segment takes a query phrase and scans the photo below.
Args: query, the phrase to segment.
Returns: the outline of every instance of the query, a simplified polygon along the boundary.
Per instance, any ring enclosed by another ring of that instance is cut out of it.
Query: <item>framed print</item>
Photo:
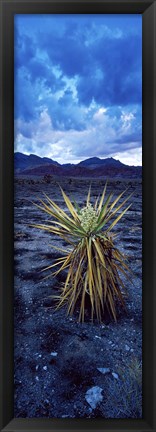
[[[1,287],[1,425],[1,431],[92,430],[154,431],[156,427],[155,414],[155,324],[154,317],[155,295],[155,199],[154,194],[156,163],[155,149],[156,59],[156,1],[63,1],[13,1],[1,0],[1,119],[1,217],[0,267]]]

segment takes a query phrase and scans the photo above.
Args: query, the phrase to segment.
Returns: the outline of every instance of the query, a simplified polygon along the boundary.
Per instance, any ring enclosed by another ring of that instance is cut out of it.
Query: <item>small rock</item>
[[[36,370],[38,370],[39,366],[37,364],[36,366]]]
[[[45,370],[47,370],[47,366],[43,366],[43,370],[47,371]]]
[[[39,377],[37,376],[35,377],[36,381],[39,381]]]
[[[38,357],[41,358],[42,356],[40,353]]]
[[[100,339],[102,338],[98,336],[96,335],[95,334],[95,338]]]
[[[50,355],[54,357],[55,357],[59,354],[56,352],[51,352]]]
[[[130,350],[130,348],[126,343],[125,348],[125,350],[128,351]]]
[[[110,369],[108,368],[97,368],[98,371],[105,375],[105,374],[110,373]]]
[[[113,372],[112,371],[112,376],[116,379],[118,380],[119,378],[118,374],[117,374]]]
[[[85,398],[88,403],[91,407],[93,409],[95,409],[99,403],[103,400],[103,397],[101,393],[103,389],[97,386],[95,386],[91,388],[86,392]]]

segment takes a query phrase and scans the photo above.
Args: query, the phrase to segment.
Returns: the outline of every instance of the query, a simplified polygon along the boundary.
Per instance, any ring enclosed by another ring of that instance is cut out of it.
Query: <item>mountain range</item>
[[[115,177],[122,176],[127,177],[140,178],[142,174],[142,166],[129,166],[124,164],[118,160],[113,158],[109,158],[101,159],[97,157],[92,157],[82,161],[77,164],[72,164],[68,163],[60,165],[58,162],[46,157],[42,158],[34,154],[26,155],[17,151],[14,155],[14,169],[15,175],[34,175],[39,176],[52,175],[67,176],[90,177],[100,177],[104,176]]]

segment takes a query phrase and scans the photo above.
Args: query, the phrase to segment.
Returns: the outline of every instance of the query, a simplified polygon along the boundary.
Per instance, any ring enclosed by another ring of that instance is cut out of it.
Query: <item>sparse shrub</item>
[[[119,373],[119,380],[113,380],[108,377],[107,381],[107,385],[105,403],[103,409],[104,409],[105,417],[114,418],[142,418],[142,365],[140,361],[135,357],[128,361],[125,368],[121,367],[116,371]]]
[[[119,303],[125,307],[125,288],[121,278],[121,273],[127,276],[128,268],[125,257],[114,244],[114,240],[115,234],[110,233],[113,228],[131,206],[130,204],[119,212],[128,200],[131,195],[126,198],[120,205],[119,202],[125,191],[123,192],[112,202],[112,192],[105,199],[106,191],[106,185],[105,185],[102,196],[97,198],[94,205],[90,202],[91,188],[89,190],[85,206],[81,208],[74,201],[74,206],[61,187],[61,192],[68,209],[68,214],[64,211],[53,201],[45,194],[46,202],[40,199],[41,205],[36,204],[37,207],[48,214],[51,219],[44,224],[36,224],[35,227],[55,234],[68,243],[69,247],[65,249],[55,248],[64,253],[51,265],[43,270],[48,270],[54,268],[55,266],[60,267],[51,275],[57,275],[64,270],[68,270],[65,282],[57,297],[58,301],[57,307],[60,307],[66,303],[68,308],[67,312],[72,315],[78,300],[80,305],[79,316],[79,320],[84,322],[85,314],[85,308],[87,297],[89,298],[91,306],[91,316],[92,320],[95,315],[100,322],[106,309],[115,320],[117,319],[116,304]]]

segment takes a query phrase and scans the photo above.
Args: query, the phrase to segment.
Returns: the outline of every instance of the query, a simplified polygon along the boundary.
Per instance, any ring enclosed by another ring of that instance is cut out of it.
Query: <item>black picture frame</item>
[[[0,305],[1,332],[0,349],[0,363],[1,367],[0,382],[0,430],[4,432],[27,431],[79,431],[83,432],[87,430],[106,431],[147,431],[145,432],[156,431],[156,367],[156,328],[155,321],[156,293],[155,287],[156,275],[156,231],[155,227],[156,213],[156,196],[154,196],[156,180],[156,152],[154,144],[156,145],[156,0],[71,0],[54,0],[0,0],[0,22],[1,34],[0,38],[1,66],[1,84],[0,117],[2,121],[0,131],[0,230],[1,234],[0,247],[0,292],[1,296]],[[142,14],[143,26],[143,139],[143,419],[46,419],[42,418],[28,419],[14,419],[13,412],[13,284],[14,273],[13,262],[13,188],[14,172],[13,168],[14,134],[13,116],[14,94],[14,73],[13,53],[14,43],[14,14],[24,14],[77,13],[135,13]]]

